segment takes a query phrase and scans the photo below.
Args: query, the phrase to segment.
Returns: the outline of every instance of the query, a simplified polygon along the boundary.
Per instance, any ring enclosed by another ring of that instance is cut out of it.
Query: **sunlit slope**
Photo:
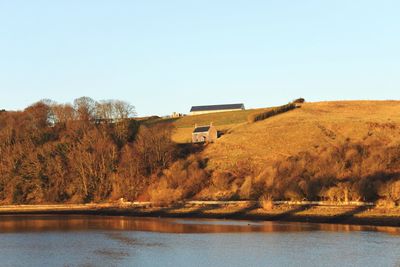
[[[400,101],[342,101],[336,102],[305,103],[301,108],[255,123],[246,123],[235,128],[228,134],[220,138],[216,143],[208,145],[202,155],[210,160],[208,166],[213,169],[219,168],[224,169],[228,168],[240,161],[249,160],[255,163],[273,163],[275,159],[292,155],[302,152],[315,150],[321,146],[335,146],[348,140],[370,144],[378,140],[387,145],[400,144]]]
[[[176,128],[175,134],[173,136],[173,141],[180,143],[191,142],[191,137],[194,126],[196,124],[200,126],[203,125],[209,125],[211,122],[216,127],[218,131],[228,131],[235,127],[239,125],[247,122],[247,119],[250,114],[260,112],[267,109],[249,109],[251,110],[236,111],[216,113],[206,114],[191,116],[187,116],[174,120],[173,123]]]

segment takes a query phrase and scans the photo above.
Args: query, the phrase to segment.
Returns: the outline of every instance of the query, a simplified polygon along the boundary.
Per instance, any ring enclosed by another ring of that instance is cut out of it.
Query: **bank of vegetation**
[[[306,104],[300,109],[282,114],[273,120],[263,119],[255,123],[242,125],[213,144],[206,145],[176,144],[170,139],[174,132],[174,123],[163,121],[152,123],[134,119],[134,107],[122,101],[96,101],[86,97],[75,100],[72,104],[58,104],[51,101],[42,101],[18,112],[0,112],[0,204],[74,203],[107,202],[123,198],[128,201],[151,201],[166,204],[188,199],[213,200],[260,200],[267,208],[275,200],[305,201],[328,201],[332,203],[358,201],[373,202],[391,207],[400,206],[400,156],[399,123],[391,115],[400,110],[399,104],[393,102],[378,104],[373,108],[361,103]],[[385,115],[362,116],[361,112],[369,113],[370,108]],[[354,117],[366,120],[360,122]],[[387,123],[388,116],[393,120]]]
[[[149,184],[153,174],[168,167],[174,157],[175,145],[171,140],[172,128],[166,124],[160,124],[147,127],[132,118],[134,111],[133,106],[122,101],[104,101],[98,102],[86,97],[75,100],[73,105],[67,104],[57,104],[50,101],[39,102],[19,112],[0,112],[0,203],[53,203],[66,202],[75,203],[98,202],[121,198],[134,199],[138,198]]]

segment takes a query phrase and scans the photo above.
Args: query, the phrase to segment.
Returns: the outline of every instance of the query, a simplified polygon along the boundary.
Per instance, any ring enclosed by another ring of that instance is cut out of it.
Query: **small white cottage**
[[[193,132],[192,135],[192,142],[194,143],[198,143],[213,142],[217,140],[218,136],[218,132],[216,128],[214,127],[212,123],[211,122],[209,126],[197,126],[196,124]]]

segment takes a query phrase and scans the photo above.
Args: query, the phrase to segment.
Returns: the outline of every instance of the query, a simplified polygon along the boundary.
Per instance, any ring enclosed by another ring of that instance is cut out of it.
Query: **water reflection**
[[[146,267],[163,266],[185,266],[191,267],[224,266],[294,266],[397,266],[400,261],[399,251],[400,245],[399,228],[299,223],[267,222],[221,220],[168,219],[121,217],[82,216],[32,216],[0,216],[0,266],[142,266]],[[378,232],[390,233],[394,235],[382,234]]]
[[[237,221],[222,220],[182,219],[171,219],[120,217],[69,215],[62,216],[56,215],[16,215],[11,216],[0,216],[0,233],[40,232],[49,231],[75,231],[98,230],[122,230],[151,232],[170,233],[241,233],[262,232],[266,233],[277,232],[327,231],[338,232],[367,231],[372,231],[381,232],[398,235],[400,234],[400,228],[392,227],[365,226],[349,225],[325,224],[301,223],[265,222]]]

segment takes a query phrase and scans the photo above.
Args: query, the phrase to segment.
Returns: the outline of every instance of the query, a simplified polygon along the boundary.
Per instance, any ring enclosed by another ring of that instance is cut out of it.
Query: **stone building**
[[[194,143],[198,143],[213,142],[217,140],[218,136],[218,132],[216,128],[214,127],[212,123],[208,126],[197,126],[196,124],[193,132],[192,135],[192,142]]]

